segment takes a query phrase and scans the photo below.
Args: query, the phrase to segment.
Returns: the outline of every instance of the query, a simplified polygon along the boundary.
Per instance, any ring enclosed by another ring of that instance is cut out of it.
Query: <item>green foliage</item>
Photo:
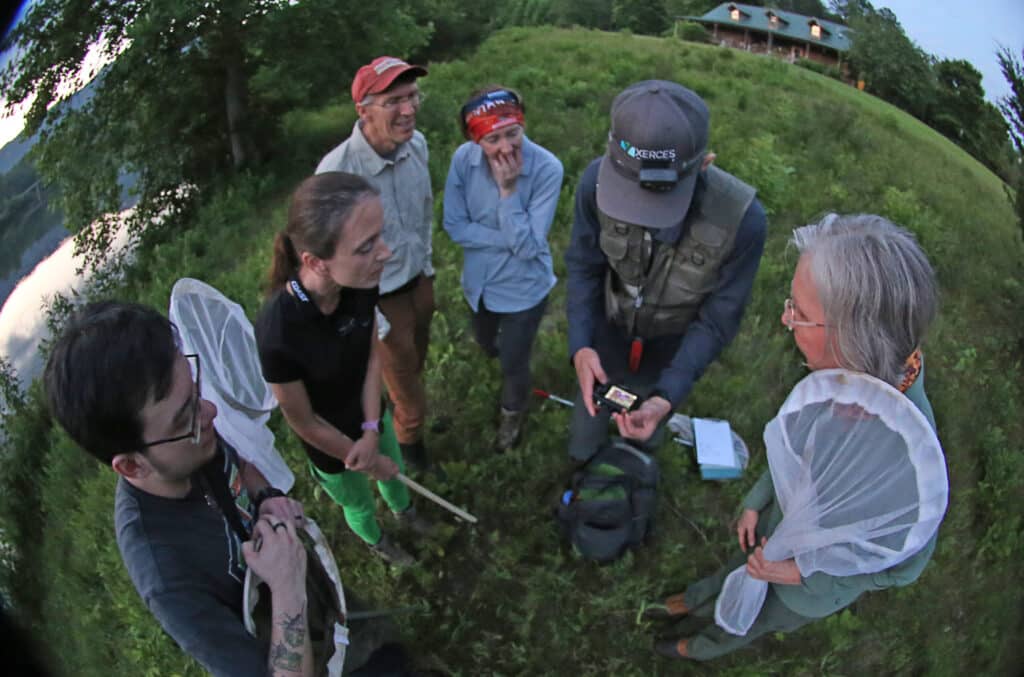
[[[449,524],[431,542],[408,542],[421,564],[398,573],[377,562],[345,527],[340,511],[305,473],[304,453],[279,414],[271,418],[278,447],[297,475],[296,493],[326,532],[349,588],[382,608],[429,603],[429,612],[403,617],[405,639],[423,664],[457,674],[668,675],[673,668],[649,651],[654,628],[635,622],[640,606],[718,568],[736,545],[729,524],[750,481],[766,468],[761,431],[805,369],[778,317],[796,259],[785,243],[792,228],[830,211],[882,213],[914,231],[935,265],[945,305],[927,344],[927,385],[946,452],[953,495],[934,559],[917,584],[864,596],[848,611],[785,636],[761,639],[747,651],[715,661],[714,670],[727,675],[794,674],[1003,674],[1015,668],[1023,592],[1005,582],[1020,580],[1024,463],[1020,347],[1024,291],[1018,275],[1022,250],[999,179],[943,137],[886,103],[807,70],[729,50],[589,31],[542,28],[501,30],[465,60],[432,64],[419,125],[428,138],[438,214],[449,158],[461,140],[453,115],[470,90],[489,81],[517,87],[528,101],[527,133],[562,159],[567,176],[550,236],[557,273],[562,281],[577,177],[605,148],[610,102],[623,87],[643,77],[666,77],[685,83],[706,98],[712,113],[712,145],[719,165],[753,184],[772,213],[766,249],[739,335],[701,380],[683,408],[689,414],[727,417],[753,451],[746,479],[724,484],[701,482],[690,453],[671,443],[659,452],[663,480],[654,542],[606,568],[579,560],[559,539],[549,509],[565,475],[568,410],[552,403],[535,403],[522,444],[513,452],[496,457],[490,450],[501,370],[474,346],[459,282],[461,252],[437,225],[434,235],[437,306],[426,369],[432,416],[451,421],[427,437],[448,476],[428,486],[481,518],[478,528]],[[138,598],[120,563],[110,523],[113,478],[52,429],[36,385],[8,425],[0,494],[5,539],[16,545],[17,558],[2,568],[16,604],[53,643],[60,665],[74,666],[76,675],[200,673],[165,636]],[[221,178],[186,219],[148,238],[115,295],[165,308],[173,280],[185,275],[203,278],[256,314],[274,232],[282,225],[289,191],[352,126],[352,108],[345,103],[293,111],[282,119],[273,175],[265,170]],[[552,392],[571,396],[576,382],[566,358],[565,285],[556,285],[534,349],[534,383]],[[446,521],[433,507],[421,504],[425,512]]]
[[[552,6],[556,19],[554,23],[564,26],[577,26],[605,30],[609,30],[613,27],[612,16],[612,0],[552,0]]]
[[[796,169],[790,165],[788,160],[777,151],[775,135],[765,133],[749,140],[745,153],[733,160],[727,159],[723,160],[722,167],[751,185],[757,188],[759,198],[769,215],[775,214],[786,200],[790,192],[791,177],[796,173]]]
[[[627,30],[637,34],[660,35],[667,29],[669,24],[664,5],[663,0],[613,0],[612,7],[612,22],[615,27],[621,30]]]
[[[691,21],[676,21],[674,25],[674,36],[681,40],[691,42],[708,43],[711,39],[708,30],[701,24]]]
[[[24,158],[0,178],[0,278],[8,277],[20,269],[22,253],[49,231],[61,225],[62,215],[49,205],[55,200],[55,192],[50,188],[44,186],[29,159]]]
[[[984,99],[984,90],[981,83],[981,73],[965,60],[941,60],[933,66],[937,81],[936,99],[928,121],[929,125],[952,140],[999,175],[1005,178],[1009,175],[1008,158],[1007,126],[998,109]]]
[[[494,22],[495,27],[520,26],[535,26],[556,23],[557,17],[555,3],[551,0],[513,0],[498,6]]]
[[[224,172],[260,163],[276,130],[275,116],[298,103],[321,102],[350,78],[356,67],[384,49],[407,52],[426,43],[432,27],[420,25],[419,16],[405,0],[384,0],[367,6],[318,0],[293,4],[284,0],[227,0],[211,5],[203,0],[94,3],[45,0],[34,4],[9,38],[17,55],[0,74],[0,94],[11,106],[31,100],[26,132],[42,131],[34,153],[43,179],[60,188],[59,206],[69,231],[77,233],[76,248],[93,268],[103,260],[121,220],[117,216],[124,199],[119,177],[130,176],[128,192],[139,201],[126,220],[129,232],[137,236],[149,228],[190,219],[190,211]],[[92,96],[76,105],[49,106],[62,100],[58,84],[91,79],[95,73],[79,73],[90,45],[96,43],[107,59],[117,58],[92,81]]]
[[[1010,134],[1016,151],[1013,161],[1016,169],[1016,178],[1014,191],[1007,189],[1007,195],[1014,207],[1021,233],[1024,234],[1024,50],[1022,50],[1022,59],[1018,59],[1008,48],[1002,46],[996,54],[1004,77],[1010,85],[1011,93],[1003,97],[999,103],[999,108],[1009,125]]]
[[[827,65],[810,59],[798,58],[795,63],[799,66],[831,78],[838,80],[843,80],[843,75],[840,69],[833,65]]]
[[[852,30],[852,44],[849,54],[849,63],[855,74],[866,82],[867,90],[921,119],[926,119],[932,103],[935,89],[934,78],[927,55],[906,36],[894,13],[887,9],[875,10],[866,2],[867,10],[849,17],[848,24]]]

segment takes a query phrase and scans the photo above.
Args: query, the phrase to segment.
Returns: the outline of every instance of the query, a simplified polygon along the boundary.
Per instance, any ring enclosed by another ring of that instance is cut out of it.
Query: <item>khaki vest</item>
[[[729,174],[712,166],[704,171],[704,190],[698,211],[689,215],[682,237],[676,245],[655,242],[646,228],[616,221],[599,212],[601,228],[600,246],[610,265],[605,282],[605,309],[607,318],[633,336],[647,338],[684,333],[703,301],[717,286],[719,268],[730,254],[741,221],[754,198],[756,190]]]

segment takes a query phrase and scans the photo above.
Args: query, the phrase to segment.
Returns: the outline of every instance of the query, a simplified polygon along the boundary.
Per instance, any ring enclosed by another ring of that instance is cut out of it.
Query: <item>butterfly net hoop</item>
[[[818,572],[840,577],[876,573],[899,564],[922,549],[936,532],[948,504],[948,482],[944,456],[938,439],[928,421],[909,398],[885,382],[862,373],[837,369],[814,371],[798,383],[763,433],[768,463],[783,518],[764,547],[764,558],[771,561],[794,559],[803,578]],[[767,593],[768,583],[748,576],[745,565],[729,573],[716,604],[715,622],[730,634],[745,635],[757,617]]]
[[[203,397],[216,405],[218,410],[214,425],[219,434],[236,449],[242,458],[254,464],[271,485],[288,492],[294,483],[294,476],[275,448],[273,435],[266,425],[271,411],[278,405],[275,398],[262,376],[253,328],[242,307],[208,284],[192,278],[181,278],[173,286],[169,307],[169,317],[179,331],[183,353],[198,353],[201,361]]]

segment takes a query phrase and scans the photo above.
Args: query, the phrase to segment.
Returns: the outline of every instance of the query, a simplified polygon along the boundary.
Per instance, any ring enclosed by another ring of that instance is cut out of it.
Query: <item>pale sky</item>
[[[925,51],[939,58],[960,59],[967,60],[982,73],[986,98],[990,101],[1009,94],[1009,85],[1003,77],[995,56],[998,45],[1007,46],[1019,60],[1024,44],[1024,0],[872,0],[875,8],[888,7],[898,18],[906,34]]]

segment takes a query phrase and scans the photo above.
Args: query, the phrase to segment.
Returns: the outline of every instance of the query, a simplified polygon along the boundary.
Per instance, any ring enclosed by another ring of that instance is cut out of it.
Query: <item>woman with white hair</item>
[[[924,364],[920,346],[937,310],[937,286],[931,265],[910,232],[874,215],[832,216],[794,231],[792,242],[801,253],[780,320],[791,333],[812,374],[798,383],[764,433],[769,468],[745,497],[736,530],[740,550],[722,569],[645,610],[646,618],[675,621],[687,616],[715,619],[693,634],[677,629],[673,637],[656,642],[655,650],[666,657],[708,660],[728,653],[767,633],[788,632],[845,608],[866,592],[915,582],[934,553],[938,527],[947,506],[948,482],[930,405],[924,391]]]

